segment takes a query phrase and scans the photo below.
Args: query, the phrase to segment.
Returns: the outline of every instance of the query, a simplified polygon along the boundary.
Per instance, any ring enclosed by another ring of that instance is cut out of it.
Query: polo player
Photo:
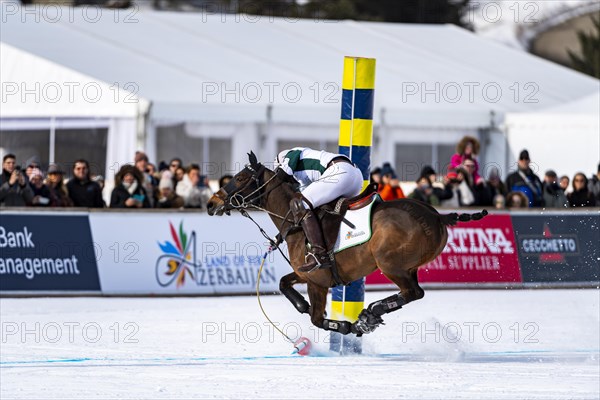
[[[318,269],[331,267],[331,259],[326,247],[322,231],[314,211],[318,207],[328,203],[340,197],[351,198],[361,193],[363,182],[362,173],[351,161],[347,156],[303,147],[296,147],[279,153],[275,161],[275,167],[280,169],[300,183],[300,193],[290,201],[290,207],[297,223],[301,224],[309,244],[309,249],[305,259],[305,263],[297,270],[301,272],[308,272]]]

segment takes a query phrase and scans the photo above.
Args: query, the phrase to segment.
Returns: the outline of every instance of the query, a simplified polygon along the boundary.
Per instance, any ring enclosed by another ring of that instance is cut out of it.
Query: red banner
[[[469,283],[506,282],[523,282],[519,266],[514,232],[510,215],[506,214],[487,215],[483,220],[464,223],[459,222],[456,226],[448,227],[448,241],[441,255],[434,260],[419,269],[419,282]],[[378,270],[367,277],[366,284],[385,284],[392,283]]]

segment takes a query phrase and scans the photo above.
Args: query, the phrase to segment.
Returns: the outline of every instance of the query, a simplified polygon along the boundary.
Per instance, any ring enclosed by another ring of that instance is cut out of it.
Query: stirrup
[[[299,267],[298,270],[300,272],[305,272],[310,273],[316,270],[323,268],[331,268],[332,265],[331,262],[327,263],[324,263],[320,261],[319,257],[313,253],[308,253],[306,254],[305,259],[305,264],[309,263],[308,262],[309,257],[311,257],[315,260],[316,264],[315,266],[309,269],[305,267]]]

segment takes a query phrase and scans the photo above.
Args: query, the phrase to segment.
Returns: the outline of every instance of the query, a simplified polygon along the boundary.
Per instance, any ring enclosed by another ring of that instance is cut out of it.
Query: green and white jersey
[[[324,151],[314,150],[309,148],[297,147],[279,153],[275,161],[275,168],[279,167],[288,174],[292,176],[304,186],[308,185],[319,180],[326,169],[329,163],[333,158],[346,156],[339,154],[331,153]]]

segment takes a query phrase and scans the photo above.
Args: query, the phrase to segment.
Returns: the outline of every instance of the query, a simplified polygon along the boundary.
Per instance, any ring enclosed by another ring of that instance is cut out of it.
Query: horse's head
[[[257,205],[260,200],[260,188],[264,185],[263,178],[266,167],[258,162],[256,155],[252,151],[249,154],[249,162],[244,169],[235,175],[228,184],[223,187],[216,193],[212,196],[207,204],[207,210],[209,215],[217,214],[219,216],[226,212],[228,214],[230,210],[238,208],[246,208],[253,205]]]

